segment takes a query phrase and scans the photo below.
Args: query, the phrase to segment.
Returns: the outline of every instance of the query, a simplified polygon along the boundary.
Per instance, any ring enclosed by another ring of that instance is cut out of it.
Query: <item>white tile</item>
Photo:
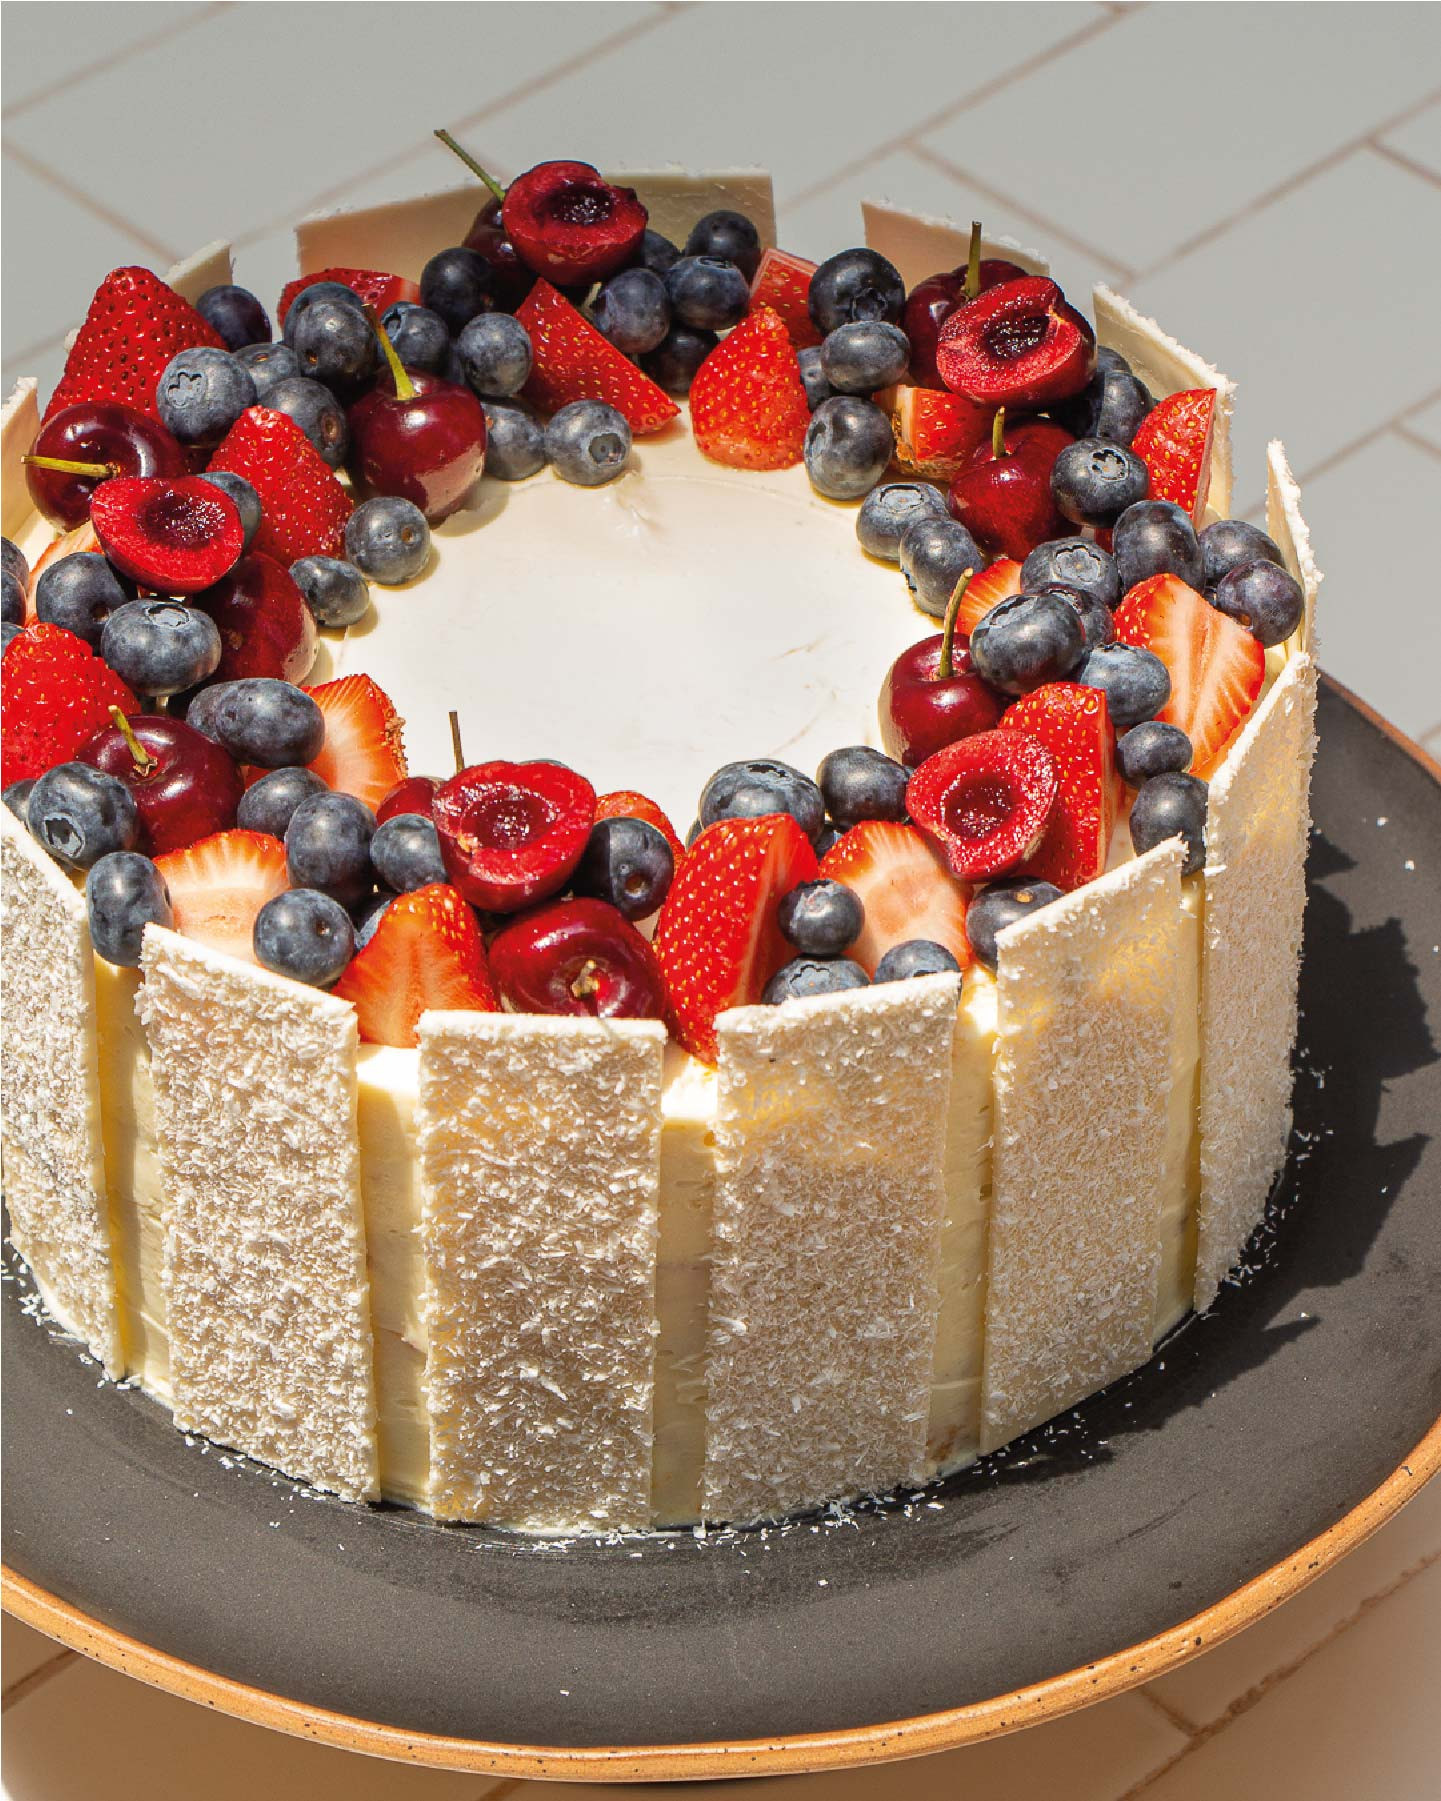
[[[1382,140],[1388,147],[1441,178],[1441,99],[1387,133]]]
[[[14,1688],[43,1667],[67,1656],[64,1647],[21,1623],[7,1613],[0,1616],[0,1684],[8,1697]]]
[[[1441,398],[1420,412],[1407,416],[1403,422],[1405,430],[1421,438],[1441,450]]]
[[[1303,475],[1418,402],[1437,381],[1433,295],[1441,285],[1441,188],[1369,150],[1355,153],[1133,288],[1131,298],[1173,334],[1239,381],[1233,436],[1237,468],[1236,509],[1246,512],[1263,498],[1265,441],[1281,435],[1294,468]],[[1343,241],[1348,265],[1375,277],[1348,281],[1340,270]],[[1405,280],[1391,276],[1404,253]]]
[[[1119,19],[1113,29],[1047,63],[1020,82],[937,128],[926,140],[955,164],[1046,215],[1067,222],[1081,239],[1135,269],[1147,268],[1341,145],[1382,126],[1432,90],[1441,53],[1441,14],[1428,6],[1387,6],[1381,18],[1371,6],[1197,6],[1149,6]],[[1122,128],[1104,153],[1085,125],[1104,117]]]
[[[34,95],[65,83],[72,85],[96,73],[113,69],[135,45],[153,37],[172,37],[212,8],[197,4],[129,3],[67,4],[62,23],[52,7],[42,4],[13,4],[5,6],[4,39],[3,105],[8,115]]]

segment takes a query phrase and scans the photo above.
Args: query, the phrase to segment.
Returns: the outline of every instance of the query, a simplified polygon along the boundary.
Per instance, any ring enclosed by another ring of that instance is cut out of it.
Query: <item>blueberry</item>
[[[632,440],[629,424],[618,410],[598,400],[578,400],[565,405],[551,417],[544,433],[544,448],[557,474],[565,481],[585,487],[601,486],[622,474],[630,455]]]
[[[367,897],[354,911],[355,929],[355,946],[357,950],[364,948],[372,939],[385,911],[396,897],[393,893],[383,890]]]
[[[1189,769],[1193,756],[1193,747],[1187,734],[1179,727],[1167,722],[1149,719],[1122,733],[1117,744],[1117,766],[1124,781],[1135,788],[1155,775],[1184,772]]]
[[[374,496],[355,508],[345,526],[344,543],[348,558],[367,578],[386,586],[402,585],[420,575],[430,555],[430,529],[421,511],[411,502],[400,497]]]
[[[485,401],[484,407],[487,424],[487,440],[485,458],[485,474],[506,481],[520,480],[532,475],[545,466],[547,461],[542,424],[526,406],[498,401]]]
[[[857,516],[856,533],[862,549],[873,557],[898,563],[900,542],[905,530],[918,518],[949,518],[946,500],[941,491],[929,483],[914,480],[885,483],[872,489],[862,503]]]
[[[274,768],[250,785],[241,798],[237,812],[237,823],[241,828],[265,833],[282,840],[297,808],[306,800],[329,791],[325,782],[312,770],[299,766]]]
[[[290,572],[317,623],[323,627],[342,628],[357,623],[370,609],[370,587],[360,570],[346,560],[313,554],[299,559],[290,565]]]
[[[2,537],[0,541],[0,571],[18,581],[23,589],[28,584],[30,576],[28,560],[16,543],[7,537]]]
[[[663,277],[669,303],[677,320],[696,329],[723,331],[739,323],[749,309],[749,286],[746,276],[734,263],[711,257],[683,255]]]
[[[21,625],[7,619],[0,623],[0,656],[9,650],[12,644],[23,635],[24,629]]]
[[[814,851],[818,860],[824,857],[839,841],[842,834],[833,823],[827,822],[812,841]]]
[[[598,330],[625,355],[638,356],[657,347],[665,338],[671,324],[671,306],[664,279],[649,269],[632,268],[621,271],[602,285],[592,307],[592,320]]]
[[[429,818],[416,814],[403,814],[392,817],[377,827],[370,848],[372,865],[379,880],[396,893],[407,892],[432,884],[448,881],[435,826]]]
[[[271,320],[257,296],[247,289],[233,284],[223,284],[206,289],[195,302],[195,308],[221,337],[230,351],[270,342],[272,334]]]
[[[0,590],[3,594],[3,606],[0,610],[0,619],[6,624],[23,625],[25,616],[25,584],[7,567],[0,576]]]
[[[851,960],[843,958],[828,959],[800,956],[788,963],[767,983],[762,996],[763,1004],[774,1005],[793,1000],[863,988],[870,985],[864,970]]]
[[[643,235],[635,266],[643,268],[662,276],[680,259],[681,251],[672,241],[654,230],[646,229]]]
[[[105,624],[112,615],[135,598],[135,586],[119,575],[100,552],[77,552],[46,565],[38,577],[34,596],[38,619],[70,631],[98,650]]]
[[[533,363],[532,342],[524,326],[514,316],[504,313],[483,313],[469,320],[456,338],[456,352],[465,381],[476,394],[494,398],[507,398],[517,393],[530,376]]]
[[[1190,515],[1175,503],[1162,500],[1142,500],[1130,505],[1117,521],[1113,533],[1113,551],[1123,594],[1145,579],[1157,574],[1173,574],[1195,590],[1203,583],[1203,560]]]
[[[129,787],[118,778],[78,761],[56,765],[37,778],[28,798],[26,818],[32,836],[64,867],[84,871],[111,852],[133,849],[141,835],[140,817]]]
[[[284,837],[289,880],[294,887],[317,888],[345,904],[359,900],[371,887],[370,849],[377,828],[372,810],[349,794],[328,791],[301,802],[291,818]]]
[[[674,875],[674,855],[664,835],[651,823],[626,816],[599,820],[592,829],[572,882],[577,893],[606,901],[630,920],[644,919],[657,910],[667,894]]]
[[[1260,528],[1245,521],[1232,519],[1213,522],[1200,533],[1199,542],[1202,554],[1204,587],[1213,589],[1230,570],[1261,559],[1284,568],[1284,557],[1274,540]]]
[[[1111,721],[1119,731],[1152,719],[1171,696],[1171,679],[1165,664],[1151,651],[1121,643],[1108,643],[1089,650],[1071,678],[1081,685],[1097,688],[1106,694]]]
[[[1182,838],[1186,854],[1181,873],[1193,875],[1204,866],[1208,788],[1205,782],[1189,774],[1172,772],[1152,776],[1139,787],[1130,816],[1130,834],[1135,851],[1140,855],[1177,836]]]
[[[262,520],[262,506],[257,492],[251,483],[242,476],[226,470],[202,471],[200,478],[214,484],[231,499],[240,515],[243,529],[242,554],[249,549]]]
[[[318,704],[301,689],[279,679],[255,677],[219,683],[202,690],[186,711],[186,722],[221,744],[237,761],[272,769],[311,763],[320,752],[325,738],[325,718]]]
[[[949,517],[923,515],[911,522],[901,534],[898,561],[908,588],[917,605],[934,618],[944,618],[957,583],[966,571],[980,572],[988,563],[967,528]]]
[[[836,391],[825,377],[820,346],[807,346],[800,349],[797,354],[799,370],[809,409],[813,414],[823,402],[834,397]]]
[[[1111,609],[1090,592],[1058,583],[1051,583],[1032,591],[1058,594],[1073,606],[1081,619],[1086,652],[1112,642],[1115,637],[1115,621]]]
[[[116,850],[101,857],[90,867],[84,889],[91,942],[97,954],[113,965],[135,968],[140,964],[144,928],[150,924],[173,927],[173,914],[167,884],[153,860],[133,850]]]
[[[1109,371],[1113,370],[1128,374],[1133,373],[1132,367],[1124,355],[1115,349],[1102,345],[1097,345],[1095,362],[1097,371]]]
[[[841,325],[862,320],[883,320],[895,324],[901,320],[906,296],[905,286],[898,270],[885,258],[869,248],[853,248],[839,252],[821,264],[811,278],[808,303],[811,320],[824,337]]]
[[[1021,593],[1003,600],[978,622],[969,641],[972,665],[990,685],[1012,695],[1024,694],[1046,683],[1066,678],[1082,658],[1085,640],[1082,620],[1075,606],[1060,593],[1053,592]]]
[[[382,316],[381,323],[399,360],[408,369],[444,374],[450,357],[451,339],[444,320],[435,312],[414,302],[400,301],[388,308]]]
[[[821,370],[832,389],[839,393],[854,395],[869,395],[904,379],[909,366],[910,346],[907,336],[899,327],[882,320],[861,320],[839,326],[826,337],[820,349]]]
[[[1046,585],[1059,584],[1091,594],[1112,609],[1119,604],[1122,592],[1114,557],[1094,541],[1078,536],[1047,541],[1029,552],[1022,566],[1021,579],[1023,591],[1035,591]]]
[[[762,247],[758,229],[748,217],[734,210],[718,209],[703,216],[692,228],[686,240],[683,253],[685,257],[718,259],[737,265],[748,283],[754,278],[761,259]]]
[[[337,979],[349,962],[355,947],[355,931],[345,908],[327,893],[298,886],[271,898],[256,916],[253,931],[253,947],[257,962],[271,972],[311,986],[327,988]]]
[[[264,403],[267,407],[283,413],[294,422],[331,469],[342,467],[350,447],[350,433],[345,410],[331,389],[320,380],[298,375],[286,377],[274,383],[267,392]]]
[[[135,599],[119,607],[103,624],[99,655],[127,685],[142,694],[159,697],[172,695],[197,685],[215,672],[221,659],[223,645],[217,624],[206,612],[180,601]]]
[[[903,821],[906,817],[905,800],[909,777],[903,765],[869,746],[850,746],[828,753],[819,766],[817,779],[830,819],[843,831],[864,820]]]
[[[354,306],[323,298],[308,305],[296,320],[293,309],[286,320],[286,338],[297,355],[301,374],[347,394],[353,394],[373,377],[380,359],[378,341],[368,318]]]
[[[849,396],[837,396],[822,403],[812,415],[804,440],[804,458],[811,484],[826,497],[839,501],[862,498],[882,477],[894,451],[894,438],[889,417],[870,400]]]
[[[1013,877],[993,883],[976,891],[967,910],[965,929],[974,956],[987,970],[996,971],[998,954],[997,937],[1001,931],[1061,897],[1061,890],[1049,883],[1025,877]]]
[[[1129,448],[1138,426],[1155,405],[1154,398],[1144,384],[1129,371],[1103,367],[1099,364],[1086,390],[1057,410],[1062,423],[1079,437],[1102,438]]]
[[[669,394],[684,395],[688,393],[698,369],[719,341],[716,333],[708,330],[699,330],[674,321],[665,337],[655,349],[643,355],[640,360],[641,369]]]
[[[363,316],[364,303],[358,293],[345,283],[325,280],[310,283],[296,294],[287,311],[283,323],[283,337],[288,345],[291,341],[291,330],[311,305],[322,301],[348,306]]]
[[[943,945],[927,939],[913,939],[893,945],[879,959],[872,979],[877,983],[911,979],[929,975],[959,972],[960,966],[954,954]]]
[[[246,408],[257,403],[257,390],[250,369],[230,352],[204,345],[180,351],[166,366],[156,387],[156,406],[164,426],[183,445],[207,446],[217,444]]]
[[[814,839],[824,825],[825,804],[819,787],[802,772],[777,759],[762,758],[725,764],[711,776],[702,792],[698,808],[701,826],[706,827],[724,818],[749,818],[776,813],[787,813],[796,819],[808,838]]]
[[[778,908],[777,922],[783,935],[803,956],[825,958],[841,955],[859,936],[864,924],[864,907],[855,892],[840,882],[823,878],[798,885],[783,896]]]
[[[1305,603],[1303,590],[1287,570],[1264,558],[1230,569],[1217,583],[1210,597],[1212,605],[1248,629],[1260,644],[1268,647],[1281,643],[1297,629],[1304,615]]]
[[[1128,449],[1099,438],[1084,438],[1062,448],[1051,468],[1051,493],[1059,512],[1072,522],[1100,527],[1113,525],[1125,508],[1146,497],[1149,479],[1146,465]]]
[[[289,345],[283,342],[251,345],[235,353],[237,360],[247,367],[255,384],[259,403],[263,405],[268,404],[267,395],[278,381],[300,374],[299,360]]]
[[[28,831],[28,798],[35,784],[35,778],[25,778],[12,783],[4,788],[2,799],[12,813]]]
[[[426,263],[420,281],[422,303],[440,317],[453,336],[458,336],[465,325],[478,314],[493,309],[493,277],[490,265],[478,252],[464,247],[442,249]]]

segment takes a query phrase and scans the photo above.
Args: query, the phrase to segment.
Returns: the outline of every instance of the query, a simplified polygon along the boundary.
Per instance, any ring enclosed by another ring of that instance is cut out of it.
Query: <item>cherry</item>
[[[913,384],[938,389],[944,387],[936,365],[936,347],[942,325],[961,302],[963,281],[961,277],[952,272],[933,275],[920,282],[907,297],[901,323],[911,345],[910,377]]]
[[[906,808],[915,825],[938,846],[953,874],[966,881],[987,881],[1033,858],[1041,843],[1059,793],[1060,769],[1041,739],[1020,728],[981,732],[942,748],[916,770],[907,788]]]
[[[244,528],[236,503],[216,484],[196,476],[172,478],[119,476],[99,483],[90,503],[90,522],[109,563],[144,589],[161,595],[188,596],[214,585],[237,564],[244,544]]]
[[[220,581],[197,596],[195,604],[215,621],[222,639],[222,656],[214,678],[219,681],[253,677],[274,678],[299,685],[312,670],[318,643],[318,630],[313,616],[290,572],[269,556],[254,552],[242,557]]]
[[[584,851],[594,819],[596,796],[590,784],[566,766],[545,762],[513,763],[496,761],[464,768],[442,785],[435,796],[433,812],[443,858],[452,883],[471,905],[493,912],[513,912],[556,893],[566,883]]]
[[[491,976],[503,998],[518,1012],[605,1018],[663,1018],[665,1005],[664,985],[651,945],[615,907],[598,899],[582,898],[551,902],[507,924],[492,941],[488,953]]]
[[[485,259],[492,271],[492,292],[495,308],[513,313],[527,295],[535,283],[535,274],[526,266],[506,232],[501,216],[506,191],[448,131],[438,128],[434,133],[490,191],[490,196],[478,212],[463,241],[464,247],[475,251]]]
[[[882,742],[889,755],[913,769],[946,745],[999,725],[1003,710],[1002,701],[972,668],[966,647],[957,643],[956,622],[969,577],[959,582],[949,604],[944,631],[914,644],[894,661],[885,678],[878,703]]]
[[[515,179],[506,192],[501,215],[505,231],[526,265],[557,285],[599,281],[633,259],[638,252],[649,215],[634,190],[607,184],[595,167],[581,162],[553,161],[540,164]]]
[[[941,327],[936,356],[938,370],[945,385],[982,404],[1035,407],[1076,394],[1087,385],[1096,364],[1095,335],[1088,321],[1067,302],[1057,284],[1044,277],[1022,277],[984,292],[952,313]]]
[[[435,796],[441,784],[437,778],[425,776],[409,776],[397,783],[385,796],[376,811],[377,825],[385,823],[390,818],[402,815],[415,814],[432,819]]]
[[[376,493],[411,500],[433,524],[462,507],[483,471],[487,436],[484,407],[470,389],[428,372],[405,370],[381,324],[372,313],[372,320],[390,369],[350,410],[351,464],[354,474]]]
[[[1022,562],[1039,543],[1066,536],[1069,528],[1055,507],[1050,486],[1051,469],[1060,450],[1075,440],[1064,428],[1044,420],[1025,421],[1007,428],[1004,407],[995,413],[991,441],[973,451],[951,484],[948,501],[951,512],[987,550]]]
[[[88,521],[91,497],[99,483],[117,476],[169,477],[187,474],[190,465],[182,447],[158,421],[122,404],[81,402],[58,410],[42,427],[28,456],[24,457],[27,489],[39,513],[67,531]]]
[[[110,708],[113,725],[101,728],[77,751],[77,759],[124,782],[130,790],[144,828],[149,854],[155,856],[189,846],[205,836],[233,828],[244,785],[239,768],[221,746],[178,718],[139,714],[127,719],[119,708]]]

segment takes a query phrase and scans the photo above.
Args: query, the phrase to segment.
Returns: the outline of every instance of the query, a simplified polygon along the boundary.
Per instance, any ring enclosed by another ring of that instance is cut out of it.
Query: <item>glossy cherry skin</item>
[[[435,794],[441,785],[437,778],[418,775],[406,777],[387,793],[376,812],[377,826],[393,817],[413,814],[432,819]]]
[[[30,454],[109,466],[110,475],[153,477],[178,477],[189,473],[189,461],[183,448],[158,421],[120,404],[82,402],[60,409],[41,427]],[[82,476],[26,464],[26,484],[34,504],[44,517],[68,531],[88,520],[92,493],[105,477]]]
[[[911,344],[910,376],[912,384],[939,389],[945,388],[936,365],[936,347],[941,327],[953,311],[963,303],[967,266],[963,264],[953,271],[941,272],[926,278],[912,289],[907,299],[901,324]],[[979,293],[1020,277],[1026,273],[1013,263],[1002,259],[983,259],[979,265]]]
[[[244,786],[240,770],[231,757],[216,743],[178,718],[143,714],[130,717],[129,726],[156,764],[147,772],[140,770],[122,733],[114,725],[102,728],[76,753],[79,760],[122,780],[128,786],[141,818],[148,854],[155,855],[186,847],[204,837],[233,827]]]
[[[465,247],[474,250],[484,258],[493,271],[492,291],[495,307],[500,310],[513,311],[527,297],[537,277],[523,262],[506,232],[501,217],[501,202],[493,196],[478,212],[463,242]]]
[[[977,448],[951,484],[948,500],[951,514],[968,528],[986,550],[1022,561],[1037,544],[1068,535],[1068,527],[1054,506],[1050,484],[1051,469],[1058,453],[1074,439],[1065,429],[1046,421],[1026,421],[1004,430],[1005,456],[994,457],[989,442]]]
[[[416,391],[412,397],[400,398],[388,373],[349,410],[352,438],[350,464],[358,479],[375,493],[406,498],[418,506],[431,523],[439,522],[461,507],[483,471],[486,445],[486,424],[483,406],[470,389],[424,371],[407,371]]]
[[[300,590],[286,568],[265,554],[252,552],[241,558],[223,579],[195,597],[195,604],[210,615],[220,631],[223,657],[215,673],[216,681],[267,676],[299,685],[311,671],[318,646],[318,628]]]
[[[491,941],[488,954],[491,977],[502,996],[519,1012],[610,1018],[663,1018],[665,1002],[663,981],[650,943],[612,906],[595,898],[554,901],[512,921]]]
[[[882,741],[888,755],[914,769],[938,750],[967,736],[997,727],[1004,711],[1002,700],[971,667],[964,642],[958,635],[953,652],[953,674],[944,681],[937,676],[943,635],[938,633],[911,646],[895,660],[885,678],[880,695],[879,714]]]

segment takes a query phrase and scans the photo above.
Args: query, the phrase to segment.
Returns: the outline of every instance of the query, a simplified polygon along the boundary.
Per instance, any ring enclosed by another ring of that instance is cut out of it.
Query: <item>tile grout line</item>
[[[1396,164],[1401,168],[1441,188],[1441,176],[1430,168],[1376,138],[1368,139],[1368,146],[1380,155]]]
[[[169,23],[143,35],[121,50],[99,61],[82,66],[79,70],[34,92],[5,109],[6,118],[17,117],[67,89],[120,66],[131,58],[203,23],[209,22],[233,9],[233,0],[221,0],[173,23]]]
[[[1392,427],[1397,436],[1413,447],[1441,460],[1441,448],[1408,428],[1404,422],[1397,422]]]
[[[63,345],[71,330],[77,329],[74,323],[41,341],[31,343],[14,352],[4,352],[5,364],[12,366],[33,357],[38,358],[58,346]]]
[[[1367,447],[1390,431],[1399,429],[1402,419],[1441,398],[1441,388],[1427,395],[1414,406],[1408,408],[1406,414],[1396,415],[1367,430],[1318,462],[1307,466],[1297,476],[1298,482],[1310,482],[1328,473],[1351,455]]]
[[[0,1714],[7,1713],[37,1689],[45,1685],[50,1679],[79,1658],[79,1652],[66,1648],[60,1648],[44,1662],[6,1687],[0,1700]]]
[[[1194,1738],[1200,1729],[1177,1710],[1156,1695],[1152,1693],[1150,1684],[1145,1684],[1133,1691],[1135,1695],[1161,1714],[1171,1725],[1189,1740]]]
[[[57,191],[111,229],[135,240],[153,254],[164,258],[168,265],[179,260],[177,253],[141,227],[100,205],[87,193],[7,139],[3,144],[3,153],[24,168],[35,178]]]

